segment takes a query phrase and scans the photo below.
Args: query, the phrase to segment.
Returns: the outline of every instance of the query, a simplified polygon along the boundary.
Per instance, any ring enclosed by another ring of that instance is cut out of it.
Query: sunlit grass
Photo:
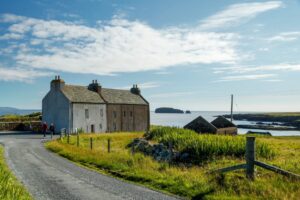
[[[0,146],[0,199],[3,200],[30,200],[32,199],[28,192],[26,190],[16,179],[10,171],[7,166],[5,162],[4,155],[4,150],[2,146]]]
[[[207,161],[201,165],[186,166],[181,164],[168,166],[170,164],[163,162],[157,162],[150,157],[139,153],[132,155],[127,146],[134,138],[143,137],[143,133],[114,133],[112,134],[84,134],[80,135],[80,146],[76,147],[76,136],[70,136],[70,144],[67,144],[67,139],[53,141],[46,144],[47,148],[73,161],[83,165],[112,175],[123,179],[145,185],[149,187],[164,191],[189,198],[208,199],[297,199],[300,195],[300,182],[294,181],[272,172],[257,168],[256,177],[256,181],[250,181],[246,179],[243,170],[228,173],[224,176],[220,175],[208,175],[208,171],[245,162],[243,156],[225,155],[220,155]],[[300,150],[300,137],[287,138],[265,137],[258,137],[257,142],[263,144],[276,151],[276,156],[271,158],[260,156],[259,159],[266,162],[296,173],[300,173]],[[111,138],[111,153],[107,153],[107,140]],[[93,150],[90,150],[90,137],[93,137]],[[237,139],[239,142],[243,139]]]

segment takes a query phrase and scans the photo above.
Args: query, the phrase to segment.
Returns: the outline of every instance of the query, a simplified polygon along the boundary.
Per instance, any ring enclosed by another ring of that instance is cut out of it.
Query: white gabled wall
[[[51,123],[54,123],[56,131],[56,132],[60,132],[62,128],[66,128],[68,132],[69,130],[69,125],[70,127],[69,120],[70,103],[69,101],[63,94],[60,90],[51,89],[47,95],[44,98],[42,102],[42,118],[43,122],[47,122],[48,126],[49,127]]]
[[[106,132],[107,128],[106,106],[105,104],[98,104],[78,103],[73,103],[72,106],[72,114],[73,121],[72,119],[73,132],[75,132],[76,127],[77,129],[82,128],[84,132],[89,133],[91,132],[91,128],[93,124],[94,126],[94,132],[97,133]],[[88,119],[86,116],[86,108],[88,111]]]

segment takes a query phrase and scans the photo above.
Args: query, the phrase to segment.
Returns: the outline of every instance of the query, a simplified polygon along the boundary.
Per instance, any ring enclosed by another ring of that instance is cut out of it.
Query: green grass
[[[42,116],[41,112],[34,112],[36,113],[32,113],[27,115],[21,115],[9,114],[0,116],[0,122],[21,122],[36,121],[40,121],[42,117]]]
[[[143,137],[143,133],[114,133],[112,134],[106,134],[80,135],[80,146],[76,147],[76,136],[70,137],[70,144],[67,144],[67,139],[52,141],[46,144],[47,148],[77,163],[110,175],[150,187],[159,190],[174,194],[190,199],[292,199],[297,199],[300,195],[300,182],[294,181],[272,172],[257,168],[255,181],[250,181],[245,178],[245,172],[241,170],[230,172],[224,175],[210,175],[207,173],[211,170],[243,163],[245,162],[242,156],[226,154],[220,154],[200,165],[170,165],[167,163],[154,161],[151,157],[138,153],[131,155],[130,150],[126,147],[134,138]],[[300,137],[257,137],[258,143],[264,144],[270,149],[275,150],[276,154],[273,158],[264,155],[259,156],[259,160],[282,168],[289,171],[300,174]],[[92,137],[94,142],[94,150],[89,150],[89,138]],[[111,138],[111,153],[107,153],[107,139]],[[243,138],[236,137],[237,141],[241,142]],[[218,146],[208,146],[206,148],[214,148]],[[153,143],[159,139],[153,139]],[[175,148],[181,148],[180,145]],[[222,136],[215,136],[221,138]]]
[[[26,190],[17,180],[10,171],[7,166],[5,162],[4,155],[4,149],[1,145],[0,148],[0,199],[3,200],[31,200],[32,198],[28,192]]]
[[[245,154],[245,145],[246,141],[244,136],[232,136],[204,134],[197,134],[196,132],[189,130],[172,127],[158,127],[151,130],[150,132],[146,134],[146,138],[154,140],[158,142],[164,143],[166,146],[171,141],[175,149],[183,153],[189,153],[192,157],[194,162],[200,162],[207,159],[211,159],[220,156],[232,156],[242,158]],[[256,145],[256,152],[258,157],[268,158],[272,158],[275,156],[275,152],[265,143],[258,141]]]

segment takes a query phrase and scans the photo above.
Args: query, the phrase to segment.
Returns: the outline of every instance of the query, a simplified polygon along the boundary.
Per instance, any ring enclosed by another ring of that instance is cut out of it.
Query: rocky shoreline
[[[249,121],[254,121],[258,123],[254,125],[238,125],[238,128],[254,129],[271,130],[300,130],[300,113],[285,113],[287,114],[281,113],[273,113],[275,114],[269,113],[271,114],[234,114],[233,117],[234,120]],[[225,115],[223,116],[230,119],[230,115]]]

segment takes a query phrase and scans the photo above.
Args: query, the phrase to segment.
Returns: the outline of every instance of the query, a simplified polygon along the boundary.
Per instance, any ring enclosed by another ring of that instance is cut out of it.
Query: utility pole
[[[233,93],[231,96],[231,122],[233,122]]]

